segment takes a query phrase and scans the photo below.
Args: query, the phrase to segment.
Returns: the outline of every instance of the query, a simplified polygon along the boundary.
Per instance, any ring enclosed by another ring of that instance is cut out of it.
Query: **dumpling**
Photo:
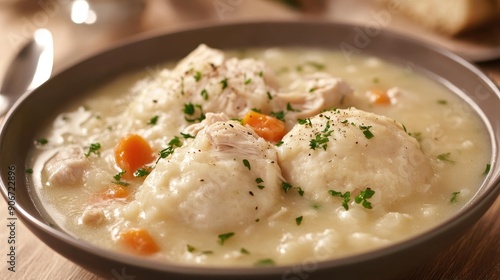
[[[281,172],[277,162],[277,153],[272,145],[258,136],[250,129],[235,121],[219,121],[225,117],[219,115],[207,114],[207,119],[200,124],[196,124],[197,128],[187,130],[198,133],[194,140],[186,141],[183,146],[178,148],[169,156],[159,161],[138,192],[137,199],[144,212],[144,216],[152,221],[175,220],[194,228],[218,232],[235,230],[239,226],[248,225],[268,216],[281,199],[280,188],[282,181]]]
[[[352,108],[342,110],[336,109],[322,113],[302,121],[293,128],[283,139],[283,143],[278,149],[278,155],[284,178],[292,185],[303,189],[306,195],[316,200],[323,201],[331,200],[331,191],[342,193],[349,192],[353,196],[368,188],[376,192],[371,201],[376,204],[383,205],[389,205],[393,202],[409,196],[415,192],[424,192],[428,190],[430,182],[433,176],[433,169],[429,160],[423,153],[418,142],[406,132],[404,127],[393,119]]]

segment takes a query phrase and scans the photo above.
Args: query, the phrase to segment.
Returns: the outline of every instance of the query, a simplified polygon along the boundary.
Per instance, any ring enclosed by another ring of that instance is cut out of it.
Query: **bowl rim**
[[[208,267],[160,263],[148,259],[111,251],[77,239],[70,234],[54,228],[29,214],[23,205],[16,205],[16,212],[21,214],[21,219],[47,234],[77,248],[113,261],[118,261],[127,265],[136,266],[161,272],[170,272],[193,275],[216,276],[226,275],[235,276],[259,276],[272,274],[276,275],[284,273],[295,265],[287,265],[272,267]],[[478,208],[485,208],[479,213],[481,217],[500,194],[500,168],[498,164],[498,148],[494,140],[492,142],[492,154],[491,171],[485,179],[483,184],[487,184],[492,186],[470,202],[465,209],[425,231],[404,240],[363,253],[331,260],[317,261],[318,269],[334,269],[349,264],[358,263],[396,253],[406,248],[413,247],[446,233],[451,228],[459,228],[460,221],[479,214],[471,211]],[[174,34],[189,32],[196,30],[206,30],[228,26],[266,25],[270,24],[301,25],[338,25],[352,28],[359,25],[317,20],[278,20],[244,21],[237,20],[220,23],[206,24],[201,27],[197,24],[184,27],[173,31],[155,30],[151,32],[146,32],[121,41],[94,53],[88,55],[77,61],[58,70],[53,77],[56,77],[84,62],[134,44],[157,37],[170,36]],[[471,63],[450,51],[444,49],[394,31],[383,29],[382,33],[389,34],[399,40],[403,40],[420,46],[430,51],[446,57],[469,71],[483,82],[490,86],[490,90],[500,99],[500,92],[495,83],[482,71]],[[45,85],[41,87],[23,95],[8,113],[2,123],[0,133],[0,144],[3,144],[8,123],[15,114],[18,107],[23,104],[30,95],[43,89]],[[8,199],[7,188],[5,182],[5,174],[1,173],[1,190],[4,200]],[[491,138],[495,138],[495,132],[490,123],[482,116]],[[471,106],[475,106],[475,103],[466,102]],[[477,113],[482,111],[475,108]],[[47,83],[51,83],[52,77]],[[0,164],[4,164],[0,158]]]

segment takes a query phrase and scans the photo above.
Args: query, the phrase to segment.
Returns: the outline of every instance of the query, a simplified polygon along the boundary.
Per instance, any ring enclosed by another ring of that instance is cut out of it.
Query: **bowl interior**
[[[318,47],[340,50],[347,60],[353,54],[373,55],[421,73],[443,84],[464,99],[481,118],[490,135],[492,155],[490,172],[478,193],[461,212],[437,228],[426,234],[386,248],[358,256],[315,264],[312,274],[327,275],[334,269],[338,276],[346,275],[367,279],[375,274],[384,277],[393,276],[415,265],[447,244],[446,240],[455,237],[479,218],[495,200],[499,192],[500,167],[498,163],[498,150],[500,138],[500,94],[494,83],[468,62],[450,53],[381,29],[376,32],[368,27],[320,22],[254,22],[211,26],[165,34],[150,34],[127,42],[89,58],[60,72],[39,88],[21,98],[7,117],[2,128],[0,141],[2,177],[2,190],[4,197],[8,198],[9,170],[15,170],[16,204],[20,216],[35,234],[57,251],[85,267],[103,275],[110,276],[110,267],[126,264],[140,275],[165,275],[202,277],[231,277],[236,275],[245,278],[283,275],[292,268],[236,269],[180,268],[172,265],[162,265],[105,251],[87,244],[82,244],[67,234],[53,227],[27,181],[25,175],[28,153],[36,136],[53,117],[52,112],[56,112],[70,102],[86,93],[92,87],[131,70],[145,69],[163,62],[179,60],[203,42],[213,48],[230,49],[283,46]],[[417,247],[431,245],[426,252]],[[391,271],[386,271],[388,261],[392,262]],[[363,269],[359,269],[359,263],[363,263]]]

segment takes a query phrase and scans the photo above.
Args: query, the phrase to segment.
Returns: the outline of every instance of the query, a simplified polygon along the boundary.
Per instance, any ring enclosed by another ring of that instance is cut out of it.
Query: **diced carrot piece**
[[[369,93],[369,97],[372,103],[380,105],[389,105],[391,104],[391,100],[386,91],[385,91],[378,89],[374,89],[367,92]]]
[[[143,255],[150,255],[158,252],[160,248],[156,242],[146,229],[140,228],[133,228],[124,231],[120,233],[119,238],[122,243],[125,247],[138,254]]]
[[[126,171],[123,178],[129,179],[133,178],[133,173],[147,164],[152,162],[155,158],[154,152],[146,140],[140,136],[135,134],[133,134],[124,137],[119,141],[115,148],[114,153],[115,160],[118,166],[124,171]]]
[[[106,189],[102,192],[98,194],[97,199],[103,201],[107,200],[120,199],[126,198],[129,196],[129,192],[130,193],[128,189],[120,185],[113,185]]]
[[[256,134],[268,141],[273,142],[278,142],[283,138],[286,133],[286,128],[284,122],[274,117],[262,114],[252,111],[251,111],[245,115],[242,121],[243,125],[247,125],[253,129]]]

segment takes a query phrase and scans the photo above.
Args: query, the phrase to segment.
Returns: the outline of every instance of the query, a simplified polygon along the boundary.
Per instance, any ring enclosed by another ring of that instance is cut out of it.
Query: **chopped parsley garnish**
[[[272,101],[273,97],[269,91],[267,91],[267,96],[270,101],[271,99]]]
[[[296,187],[297,191],[300,196],[303,196],[304,194],[304,190],[299,187]]]
[[[321,63],[313,61],[308,61],[306,64],[311,66],[315,68],[317,69],[315,70],[323,70],[325,67],[325,65]]]
[[[89,157],[92,153],[98,156],[100,155],[100,153],[99,151],[101,147],[100,143],[93,143],[89,145],[88,152],[84,155],[87,157]]]
[[[301,112],[301,110],[295,109],[292,107],[290,103],[287,103],[286,107],[287,109],[287,111],[296,112]]]
[[[252,80],[253,79],[249,78],[245,80],[244,83],[246,85],[250,84],[252,81]]]
[[[150,172],[145,169],[142,168],[137,170],[134,173],[134,177],[144,177],[150,174]]]
[[[274,260],[273,260],[269,258],[265,259],[258,260],[255,264],[255,266],[274,266],[275,264]]]
[[[284,122],[285,120],[285,112],[283,111],[279,111],[277,112],[271,112],[270,115]]]
[[[155,115],[157,116],[152,117],[147,124],[150,125],[156,125],[158,120],[159,116]]]
[[[191,253],[195,251],[196,249],[196,248],[188,244],[187,245],[187,251]]]
[[[374,77],[376,78],[373,78],[373,83],[379,83],[380,81],[378,77]]]
[[[122,176],[126,173],[126,171],[122,171],[120,172],[113,176],[113,177],[116,181],[120,181]]]
[[[369,130],[372,126],[361,126],[360,124],[359,128],[360,128],[367,139],[370,139],[374,137],[373,133]]]
[[[372,209],[372,206],[368,199],[372,198],[375,193],[376,192],[369,188],[363,190],[359,195],[355,197],[355,202],[358,204],[362,204],[363,207],[367,209]]]
[[[245,167],[246,167],[250,170],[251,170],[251,166],[248,160],[247,159],[243,159],[243,163]]]
[[[40,138],[35,140],[35,144],[41,145],[45,145],[48,144],[48,140],[44,138]]]
[[[220,83],[222,86],[222,90],[226,89],[228,85],[228,79],[226,78],[222,80],[221,79]]]
[[[490,172],[491,166],[491,164],[487,163],[489,164],[486,164],[486,167],[483,173],[481,174],[486,175]]]
[[[120,181],[112,181],[113,184],[115,184],[123,186],[129,186],[130,184],[126,182]]]
[[[190,138],[194,138],[196,137],[192,135],[187,133],[181,133],[183,132],[180,133],[183,138],[186,139]]]
[[[201,78],[202,75],[200,71],[197,71],[194,76],[195,81],[198,82]]]
[[[168,145],[176,147],[181,147],[183,143],[182,142],[179,138],[178,136],[174,136],[174,138],[169,141]]]
[[[342,198],[343,199],[342,206],[346,209],[344,210],[349,210],[349,204],[348,204],[350,201],[350,192],[346,192],[343,194],[340,192],[332,190],[329,190],[328,193],[333,196]]]
[[[451,153],[443,153],[445,154],[441,154],[437,156],[437,158],[438,160],[447,162],[451,163],[455,163],[455,161],[451,160],[450,157]]]
[[[292,187],[292,185],[288,183],[283,181],[282,184],[282,188],[285,192],[286,194]]]
[[[258,177],[258,179],[257,177],[255,181],[258,185],[256,186],[260,189],[264,189],[265,187],[266,186],[260,184],[264,182],[264,180],[262,178]]]
[[[115,184],[123,186],[128,186],[129,184],[129,183],[121,181],[122,176],[126,173],[126,171],[122,171],[113,176],[113,178],[116,180],[111,182],[114,184]]]
[[[326,150],[327,148],[327,144],[329,141],[328,136],[326,136],[322,134],[318,133],[320,134],[316,134],[315,138],[310,140],[310,142],[309,147],[314,150],[317,148],[323,148],[323,150]]]
[[[259,113],[261,113],[261,110],[257,108],[252,108],[251,111]]]
[[[33,169],[29,168],[30,169],[26,169],[25,173],[28,174],[33,174]]]
[[[312,127],[312,123],[310,119],[311,118],[307,118],[305,119],[298,119],[297,121],[299,124],[308,126]]]
[[[186,121],[191,122],[201,121],[205,119],[205,114],[203,113],[202,106],[199,104],[186,103],[184,106],[183,111],[186,115],[191,116],[195,115],[195,114],[198,108],[199,112],[200,110],[199,117],[195,118],[189,118],[186,116],[185,119]]]
[[[259,77],[263,77],[263,71],[261,71],[258,73]]]
[[[442,105],[446,105],[448,103],[447,100],[438,100],[437,103]]]
[[[203,251],[200,253],[206,255],[209,254],[213,254],[213,251],[209,250],[205,251]]]
[[[247,255],[251,253],[247,250],[248,249],[242,248],[240,249],[240,253],[244,254],[248,254]]]
[[[275,144],[277,147],[279,147],[285,143],[281,140],[279,141]]]
[[[295,217],[296,224],[299,225],[302,223],[303,217],[304,216],[300,216],[296,218]]]
[[[453,192],[450,200],[450,203],[454,204],[457,203],[458,196],[460,193],[460,191],[456,191],[458,192]]]
[[[227,240],[236,234],[233,232],[229,232],[227,233],[226,233],[218,235],[220,245],[223,245],[225,242]]]
[[[204,100],[208,100],[208,93],[206,89],[204,89],[200,92],[202,93],[200,93]]]

